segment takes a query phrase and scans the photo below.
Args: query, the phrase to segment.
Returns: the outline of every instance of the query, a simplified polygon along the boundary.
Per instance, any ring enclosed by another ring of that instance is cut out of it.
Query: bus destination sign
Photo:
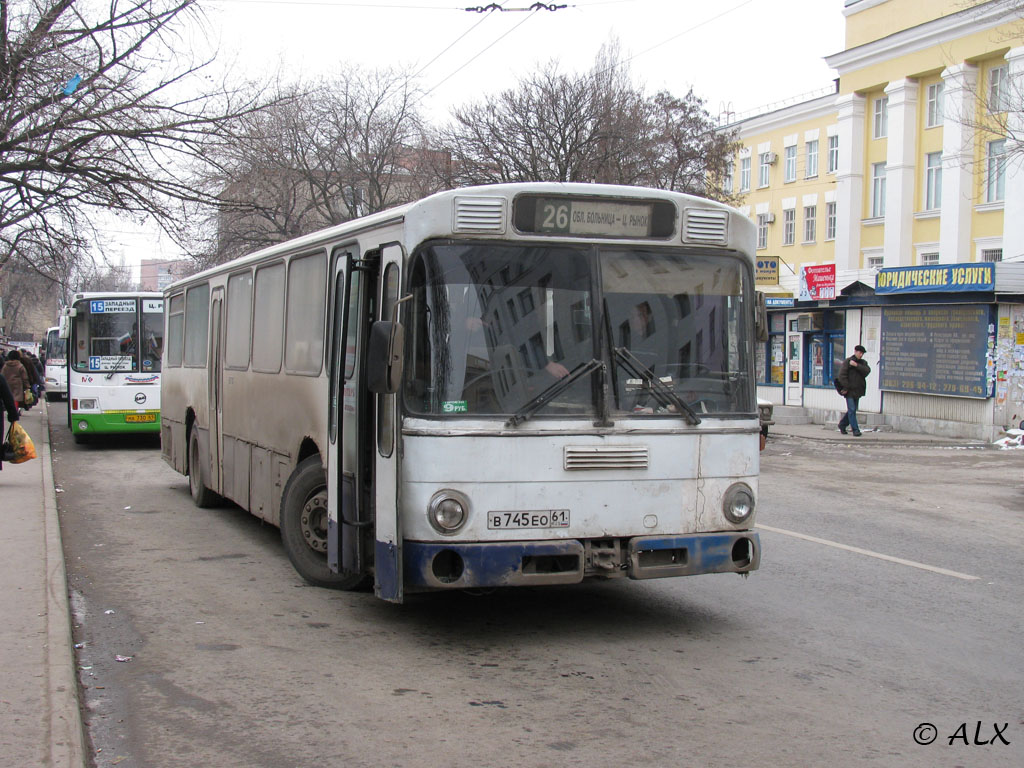
[[[653,205],[643,203],[632,203],[539,198],[536,204],[534,232],[561,234],[632,237],[649,237],[652,233]]]
[[[118,313],[134,313],[136,310],[136,299],[106,299],[104,300],[92,300],[89,302],[90,306],[90,313],[95,314]]]

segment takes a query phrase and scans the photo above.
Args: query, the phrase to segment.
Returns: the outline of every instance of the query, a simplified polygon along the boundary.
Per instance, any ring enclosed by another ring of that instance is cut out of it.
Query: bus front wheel
[[[315,586],[337,589],[350,590],[360,587],[365,580],[363,574],[333,573],[327,565],[327,541],[328,519],[326,478],[318,454],[301,461],[287,483],[282,497],[280,520],[281,537],[285,551],[296,570],[304,580]]]
[[[188,473],[190,494],[195,505],[201,508],[207,508],[215,505],[219,499],[218,495],[207,486],[200,456],[198,431],[194,426],[190,433],[188,447]]]

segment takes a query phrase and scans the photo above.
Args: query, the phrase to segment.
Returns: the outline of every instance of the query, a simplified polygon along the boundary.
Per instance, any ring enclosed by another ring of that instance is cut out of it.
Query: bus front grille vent
[[[684,219],[683,242],[726,245],[728,236],[728,212],[724,211],[690,208],[684,210]]]
[[[455,215],[454,232],[501,233],[505,232],[505,199],[500,197],[474,197],[464,196],[455,198]]]
[[[564,469],[568,471],[581,470],[622,469],[647,469],[649,465],[649,456],[648,447],[644,445],[590,445],[586,446],[564,446]]]

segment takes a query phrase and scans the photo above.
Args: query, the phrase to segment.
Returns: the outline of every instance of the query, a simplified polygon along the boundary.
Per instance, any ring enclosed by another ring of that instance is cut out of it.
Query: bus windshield
[[[595,417],[600,414],[680,418],[682,410],[719,416],[747,416],[755,410],[747,354],[749,326],[743,262],[735,256],[712,255],[683,249],[450,243],[428,245],[414,256],[408,285],[413,298],[409,311],[405,403],[410,412],[424,415],[505,416],[533,410],[532,401],[552,390],[556,393],[537,410],[537,416]],[[608,383],[608,404],[604,404],[604,377]],[[568,386],[553,386],[565,378]]]
[[[157,373],[161,370],[163,338],[162,300],[144,299],[140,328],[137,298],[110,298],[85,300],[77,304],[73,338],[75,343],[72,364],[75,370],[96,372]]]
[[[45,358],[48,363],[55,364],[61,363],[65,360],[67,340],[59,337],[59,330],[55,328],[48,331],[45,353]]]

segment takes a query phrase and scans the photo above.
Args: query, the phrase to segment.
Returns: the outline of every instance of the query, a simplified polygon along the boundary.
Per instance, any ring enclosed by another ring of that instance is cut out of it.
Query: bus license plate
[[[150,423],[156,421],[156,414],[127,414],[125,418],[126,423]]]
[[[532,511],[488,511],[488,529],[494,530],[511,529],[552,528],[568,528],[570,520],[570,510],[534,510]]]

